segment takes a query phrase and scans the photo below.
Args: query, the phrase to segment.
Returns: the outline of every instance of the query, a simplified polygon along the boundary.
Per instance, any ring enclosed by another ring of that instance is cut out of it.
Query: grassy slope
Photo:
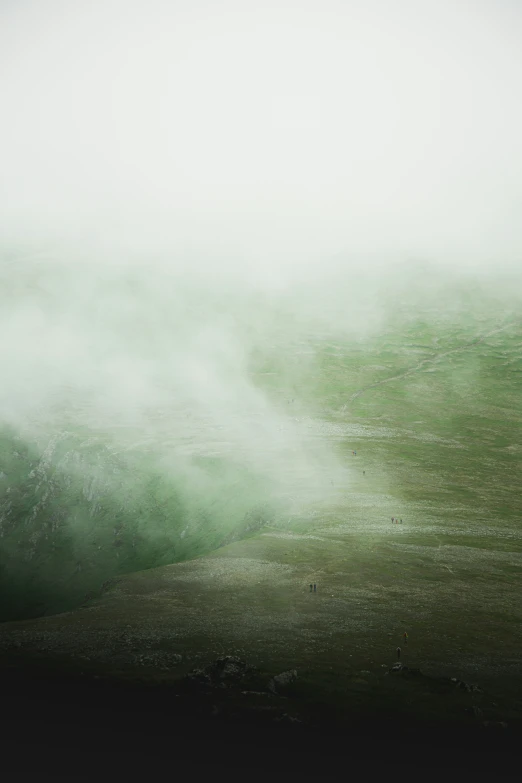
[[[127,576],[87,608],[72,613],[3,627],[3,646],[18,642],[25,648],[75,655],[82,668],[119,670],[154,677],[176,677],[194,665],[194,658],[209,659],[223,651],[240,653],[269,671],[290,666],[300,669],[302,694],[309,689],[339,703],[418,713],[463,716],[463,707],[479,703],[488,714],[512,718],[520,712],[522,676],[519,655],[522,638],[522,532],[518,502],[522,405],[517,383],[522,364],[522,329],[516,323],[474,345],[465,345],[494,329],[498,319],[489,322],[462,324],[457,336],[454,324],[413,323],[356,350],[340,345],[321,350],[315,382],[301,386],[295,414],[320,406],[323,424],[319,436],[330,438],[342,456],[353,463],[352,486],[337,488],[338,502],[296,514],[293,520],[226,547],[197,560]],[[383,676],[405,629],[411,635],[404,659],[428,672],[482,682],[485,695],[439,693],[431,685],[405,682]],[[183,664],[171,668],[168,655],[174,651],[190,656]],[[350,399],[359,389],[397,375],[397,380],[379,384]],[[268,376],[269,392],[278,395],[277,376]],[[308,583],[317,580],[319,593],[310,596]],[[431,361],[410,373],[406,372],[428,357]],[[390,523],[395,514],[403,518],[403,526]]]

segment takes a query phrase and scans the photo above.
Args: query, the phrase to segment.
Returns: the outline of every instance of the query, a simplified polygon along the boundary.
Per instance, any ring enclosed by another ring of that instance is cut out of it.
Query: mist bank
[[[517,313],[520,289],[511,280],[445,270],[426,263],[358,264],[337,258],[277,279],[229,272],[204,274],[219,260],[199,258],[194,265],[152,256],[149,263],[94,259],[10,253],[0,266],[0,358],[3,380],[0,390],[0,617],[4,620],[68,610],[118,574],[195,557],[269,524],[285,526],[335,505],[338,488],[349,494],[351,469],[337,443],[317,435],[313,425],[325,419],[348,421],[342,389],[352,371],[341,355],[355,346],[362,351],[409,323],[474,327]],[[336,394],[329,380],[336,361]]]

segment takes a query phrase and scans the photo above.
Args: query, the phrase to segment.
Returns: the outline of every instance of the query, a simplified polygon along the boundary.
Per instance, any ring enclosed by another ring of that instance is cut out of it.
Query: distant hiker
[[[363,471],[363,475],[365,475],[365,471]]]
[[[392,517],[391,520],[393,524],[395,519],[395,518]]]
[[[314,591],[313,590],[313,586],[314,585],[310,584],[310,592]]]
[[[402,519],[401,517],[400,522],[402,525]]]
[[[397,650],[397,659],[400,660],[401,654],[401,649],[398,645]]]
[[[314,582],[313,588],[314,586],[314,593],[317,592],[317,586]]]
[[[354,453],[355,457],[357,453],[355,450]]]
[[[408,633],[406,632],[404,632],[403,637],[405,646],[406,645],[408,644]]]

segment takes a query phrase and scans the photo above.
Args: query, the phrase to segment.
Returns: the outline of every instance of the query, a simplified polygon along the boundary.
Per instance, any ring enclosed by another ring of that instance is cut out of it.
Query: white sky
[[[515,264],[522,261],[522,3],[506,0],[463,2],[456,0],[383,0],[291,2],[172,0],[0,0],[0,240],[120,248],[123,252],[189,250],[212,264],[221,256],[274,267],[341,252],[392,257],[419,255],[450,263]]]

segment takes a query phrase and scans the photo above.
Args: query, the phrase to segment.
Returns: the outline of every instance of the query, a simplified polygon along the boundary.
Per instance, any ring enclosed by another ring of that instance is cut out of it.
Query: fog
[[[193,523],[195,542],[208,527],[228,534],[253,512],[267,521],[311,512],[350,488],[350,472],[336,447],[317,435],[316,422],[335,413],[309,401],[320,370],[316,345],[365,340],[388,326],[393,301],[428,302],[437,286],[501,278],[501,295],[518,298],[522,252],[522,110],[518,95],[522,81],[521,8],[511,2],[379,2],[223,3],[99,0],[88,2],[2,2],[0,6],[0,367],[0,419],[5,432],[29,448],[26,473],[6,450],[0,473],[12,493],[14,477],[39,498],[31,512],[19,509],[21,524],[47,514],[42,486],[59,476],[68,488],[76,480],[82,499],[67,497],[68,525],[84,534],[99,516],[110,526],[116,512],[135,517],[133,533],[153,538],[171,527],[177,542],[166,559],[188,556],[179,539]],[[1,536],[17,564],[20,537],[12,517]],[[89,546],[77,533],[68,556],[87,567]],[[149,477],[160,477],[162,489],[145,501]],[[136,564],[142,566],[159,562],[156,553]],[[165,497],[169,513],[153,516]],[[99,497],[111,500],[102,515]]]
[[[91,2],[3,2],[0,38],[2,128],[1,224],[4,238],[81,244],[126,253],[193,252],[207,270],[225,256],[242,268],[301,269],[304,262],[341,252],[396,256],[429,255],[441,263],[518,262],[521,254],[522,158],[520,150],[522,111],[518,97],[522,74],[520,46],[522,12],[517,2],[385,2],[197,2],[98,0]]]

